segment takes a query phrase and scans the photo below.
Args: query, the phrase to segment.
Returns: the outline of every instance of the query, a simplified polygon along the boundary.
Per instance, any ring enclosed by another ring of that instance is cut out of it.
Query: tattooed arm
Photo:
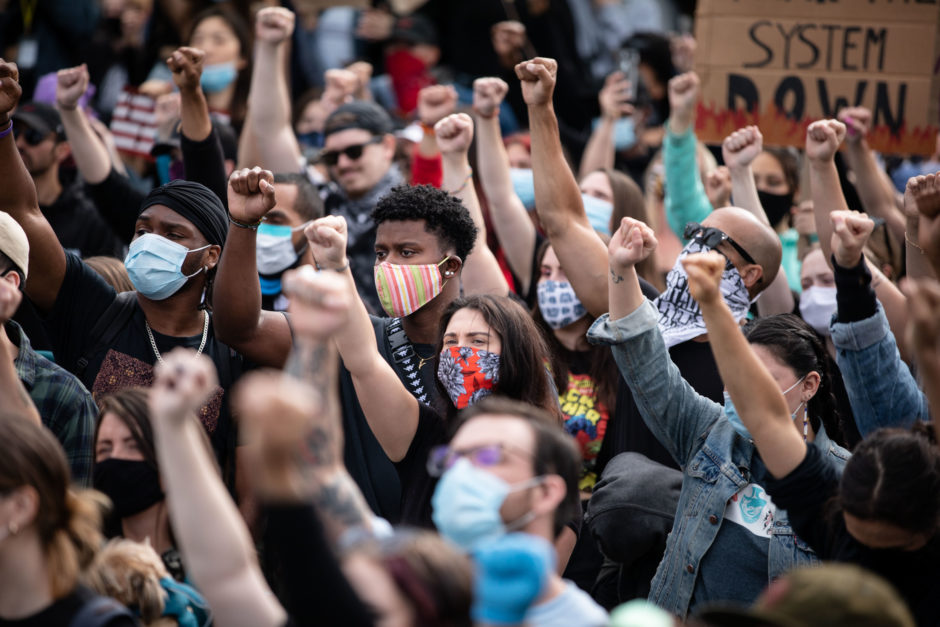
[[[247,624],[269,627],[284,625],[286,614],[267,585],[261,572],[247,527],[230,497],[206,448],[195,413],[217,386],[217,378],[211,360],[186,349],[176,348],[155,369],[155,379],[149,402],[150,411],[156,443],[156,452],[173,529],[189,575],[212,608],[217,625]]]
[[[289,297],[295,340],[286,368],[287,376],[279,374],[260,374],[252,376],[246,385],[240,386],[236,400],[246,425],[248,435],[262,457],[257,465],[257,488],[265,501],[283,503],[313,502],[329,538],[335,542],[349,529],[360,527],[371,530],[372,515],[361,493],[343,465],[343,437],[338,389],[337,356],[331,337],[347,322],[353,298],[342,275],[332,272],[314,272],[310,266],[284,276],[284,288]]]

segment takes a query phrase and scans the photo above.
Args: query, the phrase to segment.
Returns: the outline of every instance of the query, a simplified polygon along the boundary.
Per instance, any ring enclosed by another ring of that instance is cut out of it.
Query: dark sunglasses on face
[[[357,160],[361,157],[366,146],[382,142],[383,136],[374,136],[367,142],[360,144],[352,145],[337,151],[325,151],[320,154],[320,158],[324,164],[331,167],[337,165],[339,158],[341,154],[352,160]]]
[[[45,134],[33,128],[20,124],[22,125],[14,125],[13,130],[14,137],[18,138],[22,135],[29,146],[36,146],[46,139],[51,134]]]
[[[748,252],[725,233],[717,228],[711,227],[704,227],[695,222],[688,222],[685,228],[684,237],[688,240],[696,240],[708,247],[715,250],[722,241],[727,241],[741,256],[745,261],[751,264],[756,264],[755,260]]]

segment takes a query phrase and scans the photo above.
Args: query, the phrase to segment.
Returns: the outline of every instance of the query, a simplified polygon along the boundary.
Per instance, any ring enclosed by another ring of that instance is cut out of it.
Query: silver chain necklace
[[[209,321],[208,311],[204,310],[204,327],[200,344],[197,351],[196,356],[197,357],[202,354],[207,341]],[[150,343],[157,359],[162,364],[164,361],[157,347],[155,340],[148,322],[145,319],[145,326]]]

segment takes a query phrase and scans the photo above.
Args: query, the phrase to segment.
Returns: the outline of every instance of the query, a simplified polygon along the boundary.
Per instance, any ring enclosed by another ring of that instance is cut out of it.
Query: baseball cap
[[[64,138],[64,131],[59,113],[55,108],[48,104],[41,102],[31,101],[22,104],[16,110],[13,117],[14,121],[20,122],[46,135],[50,133],[55,132],[59,138]]]
[[[0,251],[12,261],[23,276],[24,281],[28,273],[29,245],[28,238],[20,225],[7,213],[0,211]]]
[[[438,45],[438,37],[433,23],[427,18],[421,15],[411,15],[398,18],[394,24],[391,36],[391,40],[403,41],[412,44],[423,44]]]
[[[382,135],[392,132],[393,128],[392,120],[388,114],[381,106],[369,101],[353,101],[338,107],[327,119],[324,125],[323,135],[326,137],[334,133],[350,129],[362,129],[368,131],[374,135]]]
[[[738,607],[726,605],[709,605],[696,613],[696,617],[714,626],[727,627],[915,627],[915,622],[908,608],[891,584],[879,576],[856,565],[829,563],[821,566],[796,569],[771,584],[751,607]]]

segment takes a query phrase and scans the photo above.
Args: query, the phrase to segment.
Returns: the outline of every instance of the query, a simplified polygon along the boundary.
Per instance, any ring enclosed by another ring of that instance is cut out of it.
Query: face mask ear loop
[[[535,519],[538,515],[533,511],[529,511],[514,521],[505,524],[506,531],[514,531],[523,528]],[[530,489],[541,485],[546,480],[546,475],[541,475],[516,485],[510,486],[510,493]]]

